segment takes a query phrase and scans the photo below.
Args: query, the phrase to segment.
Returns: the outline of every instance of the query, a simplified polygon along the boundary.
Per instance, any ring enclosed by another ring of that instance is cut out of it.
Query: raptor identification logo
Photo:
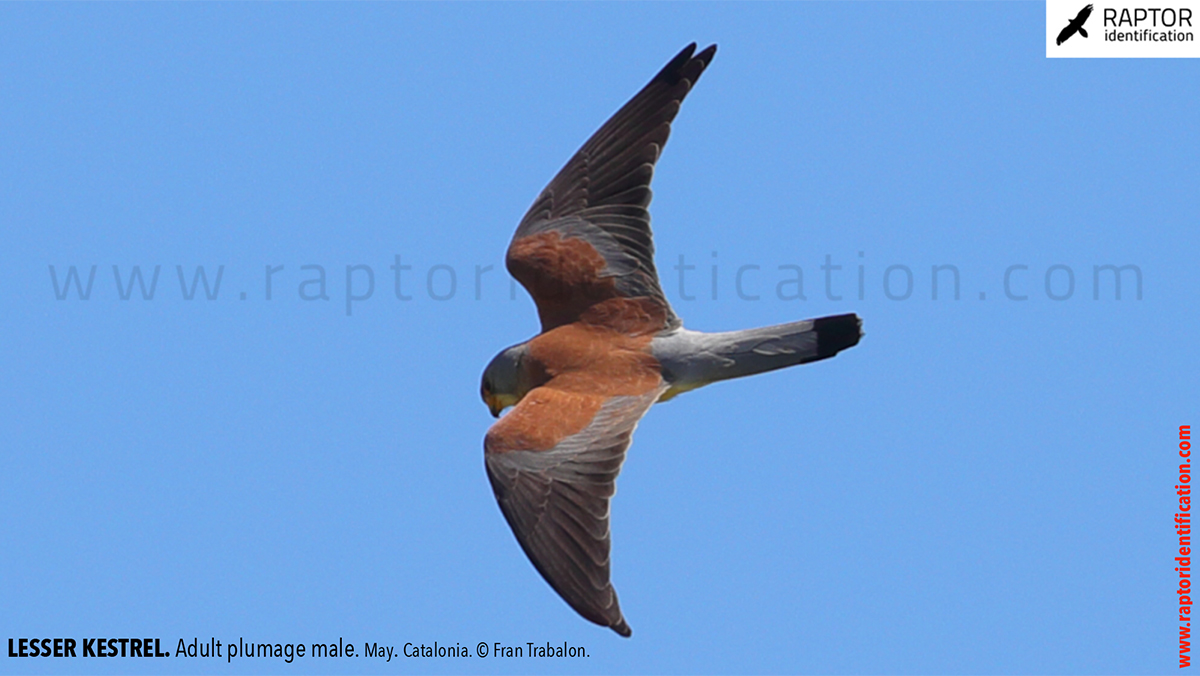
[[[1083,0],[1046,0],[1046,58],[1200,58],[1200,0],[1118,0],[1089,3]]]

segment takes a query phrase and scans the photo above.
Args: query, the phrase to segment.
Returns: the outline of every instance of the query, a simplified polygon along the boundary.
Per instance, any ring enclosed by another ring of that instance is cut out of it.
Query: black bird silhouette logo
[[[1084,7],[1068,25],[1061,30],[1056,39],[1056,44],[1060,45],[1065,41],[1071,37],[1077,32],[1085,38],[1088,38],[1088,33],[1083,27],[1093,10],[1093,5],[1089,4]]]

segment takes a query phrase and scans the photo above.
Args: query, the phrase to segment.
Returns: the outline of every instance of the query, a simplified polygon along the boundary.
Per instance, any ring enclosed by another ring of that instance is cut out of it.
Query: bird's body
[[[755,329],[716,333],[694,331],[680,327],[652,335],[623,333],[604,326],[580,322],[562,325],[540,334],[522,345],[528,349],[519,367],[529,395],[546,388],[574,396],[574,407],[553,417],[544,417],[532,406],[517,409],[490,428],[484,444],[490,453],[516,449],[546,451],[588,425],[606,396],[641,396],[660,390],[657,401],[664,401],[685,392],[722,380],[746,376],[829,357],[859,341],[861,324],[856,315],[848,314]]]
[[[512,407],[487,433],[484,443],[487,472],[500,507],[527,556],[547,581],[582,616],[626,636],[631,635],[610,580],[609,501],[636,424],[653,404],[713,382],[827,358],[859,342],[861,321],[849,314],[733,332],[705,333],[686,329],[665,299],[655,271],[648,210],[652,172],[680,104],[715,53],[715,45],[695,54],[695,44],[684,49],[639,93],[598,130],[546,187],[519,225],[507,254],[507,268],[534,298],[543,329],[538,336],[502,351],[486,368],[480,392],[494,415]]]

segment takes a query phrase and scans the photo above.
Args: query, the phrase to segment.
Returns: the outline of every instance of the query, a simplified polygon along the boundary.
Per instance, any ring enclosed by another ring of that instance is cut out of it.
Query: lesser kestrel
[[[483,374],[481,395],[495,417],[510,405],[513,409],[490,428],[484,442],[487,472],[497,500],[520,545],[546,581],[583,617],[625,636],[631,635],[610,580],[609,502],[634,429],[652,404],[710,383],[823,359],[859,343],[862,322],[852,313],[761,328],[710,334],[686,329],[665,298],[656,273],[648,209],[653,171],[683,100],[713,58],[715,45],[696,53],[694,43],[685,48],[586,142],[543,190],[520,223],[507,252],[506,267],[534,298],[541,322],[542,333],[495,356]]]

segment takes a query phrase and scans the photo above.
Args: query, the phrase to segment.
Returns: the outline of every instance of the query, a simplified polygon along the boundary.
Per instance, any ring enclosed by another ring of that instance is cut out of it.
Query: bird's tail
[[[751,375],[828,358],[858,343],[862,335],[861,320],[851,313],[758,328],[720,333],[687,332],[679,337],[680,345],[663,345],[660,358],[672,383],[671,387],[661,400],[666,400],[680,393],[717,381]]]
[[[856,314],[844,314],[765,327],[710,335],[721,338],[710,348],[716,356],[728,361],[720,371],[721,379],[741,377],[832,357],[842,350],[856,345],[862,336],[861,321]]]
[[[1084,38],[1088,38],[1089,37],[1087,31],[1081,27],[1081,28],[1078,29],[1079,34]]]

